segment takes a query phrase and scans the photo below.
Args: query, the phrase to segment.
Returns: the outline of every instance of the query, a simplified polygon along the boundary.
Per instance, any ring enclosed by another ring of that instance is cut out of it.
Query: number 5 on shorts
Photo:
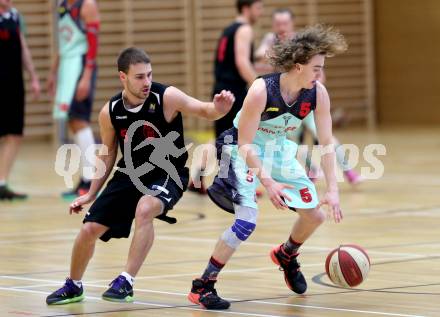
[[[312,201],[312,197],[311,192],[310,194],[308,187],[299,190],[299,191],[303,202],[308,203]]]

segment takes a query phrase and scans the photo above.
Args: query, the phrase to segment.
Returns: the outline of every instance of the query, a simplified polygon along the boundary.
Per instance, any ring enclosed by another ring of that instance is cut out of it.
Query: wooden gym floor
[[[109,243],[98,242],[95,254],[84,277],[86,298],[82,303],[48,307],[45,303],[45,297],[61,285],[68,272],[72,243],[81,224],[82,216],[68,216],[67,204],[58,197],[63,188],[63,179],[54,172],[55,151],[49,144],[24,144],[10,180],[15,187],[32,195],[27,202],[0,203],[0,316],[190,316],[194,317],[229,316],[256,316],[260,317],[309,316],[440,316],[440,206],[439,129],[425,129],[410,127],[371,132],[360,130],[347,130],[335,132],[343,143],[355,143],[363,149],[369,143],[380,143],[386,145],[387,155],[379,158],[385,165],[385,175],[377,180],[370,180],[353,189],[346,183],[340,184],[342,206],[345,213],[344,223],[337,225],[328,220],[303,247],[300,261],[310,287],[305,296],[295,295],[286,288],[281,272],[270,261],[268,254],[272,247],[285,240],[296,217],[293,213],[274,210],[266,198],[261,199],[261,212],[256,232],[242,246],[221,274],[217,289],[222,296],[233,301],[231,309],[223,312],[209,312],[189,303],[186,298],[192,279],[200,274],[205,266],[218,236],[232,221],[232,217],[216,208],[207,198],[187,192],[173,212],[180,220],[175,226],[156,221],[156,239],[150,254],[136,279],[135,286],[135,303],[121,304],[102,301],[100,296],[110,282],[123,268],[130,240],[113,240]],[[356,289],[344,289],[333,286],[323,272],[325,257],[331,249],[343,243],[356,243],[366,248],[372,260],[372,267],[368,279]],[[323,187],[322,181],[317,185],[322,195]],[[369,167],[362,160],[358,167]]]

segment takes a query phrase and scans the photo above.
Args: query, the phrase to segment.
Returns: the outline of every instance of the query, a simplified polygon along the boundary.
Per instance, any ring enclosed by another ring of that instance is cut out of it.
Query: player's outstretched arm
[[[174,112],[180,112],[191,116],[195,116],[211,120],[216,120],[227,114],[230,110],[235,100],[234,96],[231,92],[223,90],[221,93],[215,95],[212,102],[203,102],[186,94],[180,90],[174,87],[170,87],[165,91],[164,100],[165,107],[171,107]]]

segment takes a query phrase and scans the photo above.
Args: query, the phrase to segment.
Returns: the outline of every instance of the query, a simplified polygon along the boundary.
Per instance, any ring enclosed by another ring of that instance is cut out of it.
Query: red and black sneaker
[[[188,294],[188,298],[192,303],[197,304],[208,310],[224,310],[230,308],[230,302],[227,301],[219,297],[214,287],[216,280],[203,280],[199,278],[192,281],[192,288],[190,293]]]
[[[273,249],[270,254],[272,261],[277,265],[279,265],[279,269],[284,272],[285,281],[288,287],[293,291],[298,294],[303,294],[307,289],[307,283],[303,274],[300,269],[300,265],[297,261],[297,257],[300,253],[289,254],[284,251],[283,243]]]

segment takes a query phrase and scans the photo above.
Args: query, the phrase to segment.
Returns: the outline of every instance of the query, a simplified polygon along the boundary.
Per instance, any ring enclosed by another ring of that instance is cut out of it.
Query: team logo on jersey
[[[284,119],[285,124],[286,126],[291,118],[291,116],[289,115],[285,115],[281,117]]]
[[[59,30],[60,35],[66,42],[70,42],[73,36],[73,31],[71,27],[69,26],[62,26]]]
[[[232,189],[231,192],[232,190],[232,196],[234,200],[237,195],[238,194],[237,191],[236,191]]]
[[[275,107],[271,107],[267,109],[266,112],[278,112],[279,110],[279,108]]]
[[[155,112],[156,104],[154,103],[150,103],[148,112],[150,113],[154,113]]]

